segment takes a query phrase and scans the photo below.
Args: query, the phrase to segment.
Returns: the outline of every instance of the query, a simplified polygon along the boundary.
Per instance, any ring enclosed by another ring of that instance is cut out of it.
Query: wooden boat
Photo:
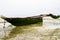
[[[12,18],[2,17],[2,18],[10,23],[15,26],[21,26],[25,25],[34,24],[40,22],[44,21],[43,20],[42,17],[38,16],[32,16],[32,17],[20,18]]]
[[[34,24],[39,22],[43,22],[43,16],[45,17],[46,16],[50,16],[55,19],[59,18],[60,16],[56,16],[51,14],[45,14],[47,15],[42,14],[42,15],[34,16],[23,18],[13,18],[1,17],[4,19],[9,22],[13,25],[17,26],[21,26],[25,25]]]

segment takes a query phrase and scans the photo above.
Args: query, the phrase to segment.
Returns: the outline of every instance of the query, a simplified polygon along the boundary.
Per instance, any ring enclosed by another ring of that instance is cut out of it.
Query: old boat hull
[[[33,24],[40,22],[43,22],[43,18],[42,17],[50,16],[51,17],[54,19],[56,19],[60,17],[60,15],[56,16],[52,14],[41,14],[43,15],[34,16],[23,18],[13,18],[1,17],[2,18],[9,22],[13,25],[18,26],[26,25]]]
[[[34,24],[39,22],[43,22],[43,21],[42,17],[32,18],[33,17],[29,17],[25,18],[3,18],[10,23],[15,26],[21,26],[25,25]]]

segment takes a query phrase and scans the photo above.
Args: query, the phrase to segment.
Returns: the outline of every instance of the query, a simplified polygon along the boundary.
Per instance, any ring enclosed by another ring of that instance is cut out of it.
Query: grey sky
[[[60,12],[60,0],[0,0],[0,15],[3,15],[9,17],[15,17],[13,16],[18,17],[22,17],[29,16],[38,15],[42,13],[49,13],[58,14],[59,16]]]

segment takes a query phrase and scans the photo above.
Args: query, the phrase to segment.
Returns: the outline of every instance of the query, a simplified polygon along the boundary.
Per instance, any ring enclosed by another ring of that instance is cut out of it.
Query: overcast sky
[[[9,17],[24,17],[29,16],[38,15],[44,13],[49,13],[58,14],[59,16],[60,12],[60,0],[0,0],[0,15],[3,15]]]

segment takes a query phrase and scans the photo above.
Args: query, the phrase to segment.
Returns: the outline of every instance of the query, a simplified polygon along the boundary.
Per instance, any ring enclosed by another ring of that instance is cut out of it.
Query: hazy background
[[[51,13],[59,15],[60,13],[60,0],[0,0],[0,15],[3,15],[9,17],[24,17],[29,16],[38,15],[44,13]]]

